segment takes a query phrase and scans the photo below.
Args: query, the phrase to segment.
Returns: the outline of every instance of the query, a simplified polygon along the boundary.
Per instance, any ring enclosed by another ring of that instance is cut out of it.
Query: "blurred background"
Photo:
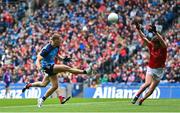
[[[71,95],[74,97],[95,98],[132,98],[139,87],[145,80],[146,68],[149,56],[147,47],[143,46],[135,31],[135,27],[132,23],[134,19],[138,19],[142,23],[143,31],[149,39],[152,38],[152,34],[148,32],[147,28],[149,24],[154,23],[158,31],[163,35],[168,46],[168,53],[165,72],[160,84],[150,98],[180,98],[180,51],[179,12],[178,6],[180,3],[176,0],[0,0],[0,98],[38,98],[44,93],[49,86],[46,88],[32,88],[21,95],[21,88],[28,82],[32,83],[43,79],[43,74],[38,71],[35,65],[36,55],[40,50],[48,41],[50,36],[56,32],[63,36],[64,42],[60,44],[61,49],[59,53],[63,56],[71,58],[71,62],[61,61],[56,63],[63,63],[78,68],[83,69],[87,68],[90,63],[95,63],[92,68],[99,72],[91,76],[83,75],[75,75],[68,73],[59,73],[59,79],[60,87],[66,96]],[[110,12],[115,12],[118,14],[119,18],[118,22],[113,24],[107,22],[107,17]],[[5,83],[9,83],[9,87],[5,87]],[[52,97],[56,97],[55,93]]]

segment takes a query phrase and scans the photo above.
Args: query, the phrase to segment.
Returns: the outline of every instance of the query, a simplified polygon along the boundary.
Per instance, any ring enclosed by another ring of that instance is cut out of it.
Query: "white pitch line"
[[[126,101],[117,101],[107,102],[109,101],[105,102],[91,102],[77,103],[70,103],[64,104],[61,106],[65,106],[78,105],[84,105],[93,104],[97,104],[101,103],[99,104],[104,104],[108,102],[109,104],[110,103],[115,103],[124,102],[128,102]],[[32,107],[37,107],[37,105],[24,105],[20,106],[12,106],[0,107],[0,109],[4,109],[19,108],[23,108],[27,107],[31,108]],[[134,112],[60,112],[63,113],[136,113]],[[54,107],[56,106],[60,106],[62,105],[60,104],[46,104],[42,106],[46,107],[44,106],[50,106],[48,107],[52,106]],[[0,112],[1,113],[38,113],[36,112],[21,112],[17,111],[19,112]],[[147,112],[150,113],[180,113],[180,112],[158,112],[154,111],[156,112]],[[58,112],[45,112],[48,113],[60,113]],[[146,113],[144,112],[137,112],[140,113]],[[37,112],[40,113],[45,113],[43,112]],[[41,109],[40,107],[39,109]],[[43,107],[42,108],[43,110]]]
[[[138,113],[136,112],[17,112],[20,113]],[[180,113],[180,112],[147,112],[150,113]],[[14,112],[0,112],[1,113],[16,113]],[[140,113],[147,113],[145,112],[137,112]]]
[[[126,101],[116,101],[110,102],[106,101],[108,102],[89,102],[79,103],[71,103],[63,104],[63,106],[76,105],[85,105],[92,104],[96,104],[100,103],[101,104],[105,103],[109,102],[107,103],[111,103],[124,102],[128,102]],[[2,108],[6,109],[9,108],[7,109],[12,108],[19,108],[24,107],[22,108],[29,107],[35,107],[36,106],[37,108],[37,105],[23,105],[21,106],[10,106],[0,107],[1,110],[1,108],[4,109]],[[44,104],[43,106],[50,106],[48,107],[53,106],[59,106],[62,104]],[[43,108],[44,107],[42,107],[42,108]]]

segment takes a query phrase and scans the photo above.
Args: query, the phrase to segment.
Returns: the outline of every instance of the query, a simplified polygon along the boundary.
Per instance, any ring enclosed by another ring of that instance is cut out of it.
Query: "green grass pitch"
[[[130,103],[130,99],[93,99],[77,98],[73,98],[69,100],[66,104],[62,105],[60,105],[57,98],[55,99],[47,99],[42,108],[38,108],[36,105],[37,103],[37,99],[0,99],[0,112],[11,112],[15,113],[16,112],[20,113],[29,112],[79,112],[77,113],[82,112],[169,112],[167,113],[174,112],[180,112],[180,99],[152,99],[154,100],[149,99],[144,102],[142,106],[134,105]]]

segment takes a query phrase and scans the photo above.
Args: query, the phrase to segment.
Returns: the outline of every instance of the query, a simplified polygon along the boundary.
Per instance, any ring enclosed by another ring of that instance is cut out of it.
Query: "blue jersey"
[[[58,54],[59,47],[54,47],[50,44],[46,44],[48,45],[45,45],[45,47],[43,47],[40,53],[40,54],[43,58],[41,61],[42,68],[44,68],[50,65],[54,65],[55,63],[55,58]]]

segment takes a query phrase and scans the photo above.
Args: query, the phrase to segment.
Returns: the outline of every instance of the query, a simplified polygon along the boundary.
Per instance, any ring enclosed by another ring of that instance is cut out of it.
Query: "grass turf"
[[[26,112],[180,112],[180,99],[155,99],[153,100],[149,99],[144,102],[142,106],[134,105],[130,103],[130,99],[91,99],[77,98],[73,98],[65,104],[63,105],[61,105],[59,104],[58,99],[47,99],[43,105],[43,107],[42,108],[38,108],[36,105],[37,103],[37,99],[0,99],[0,112]]]

